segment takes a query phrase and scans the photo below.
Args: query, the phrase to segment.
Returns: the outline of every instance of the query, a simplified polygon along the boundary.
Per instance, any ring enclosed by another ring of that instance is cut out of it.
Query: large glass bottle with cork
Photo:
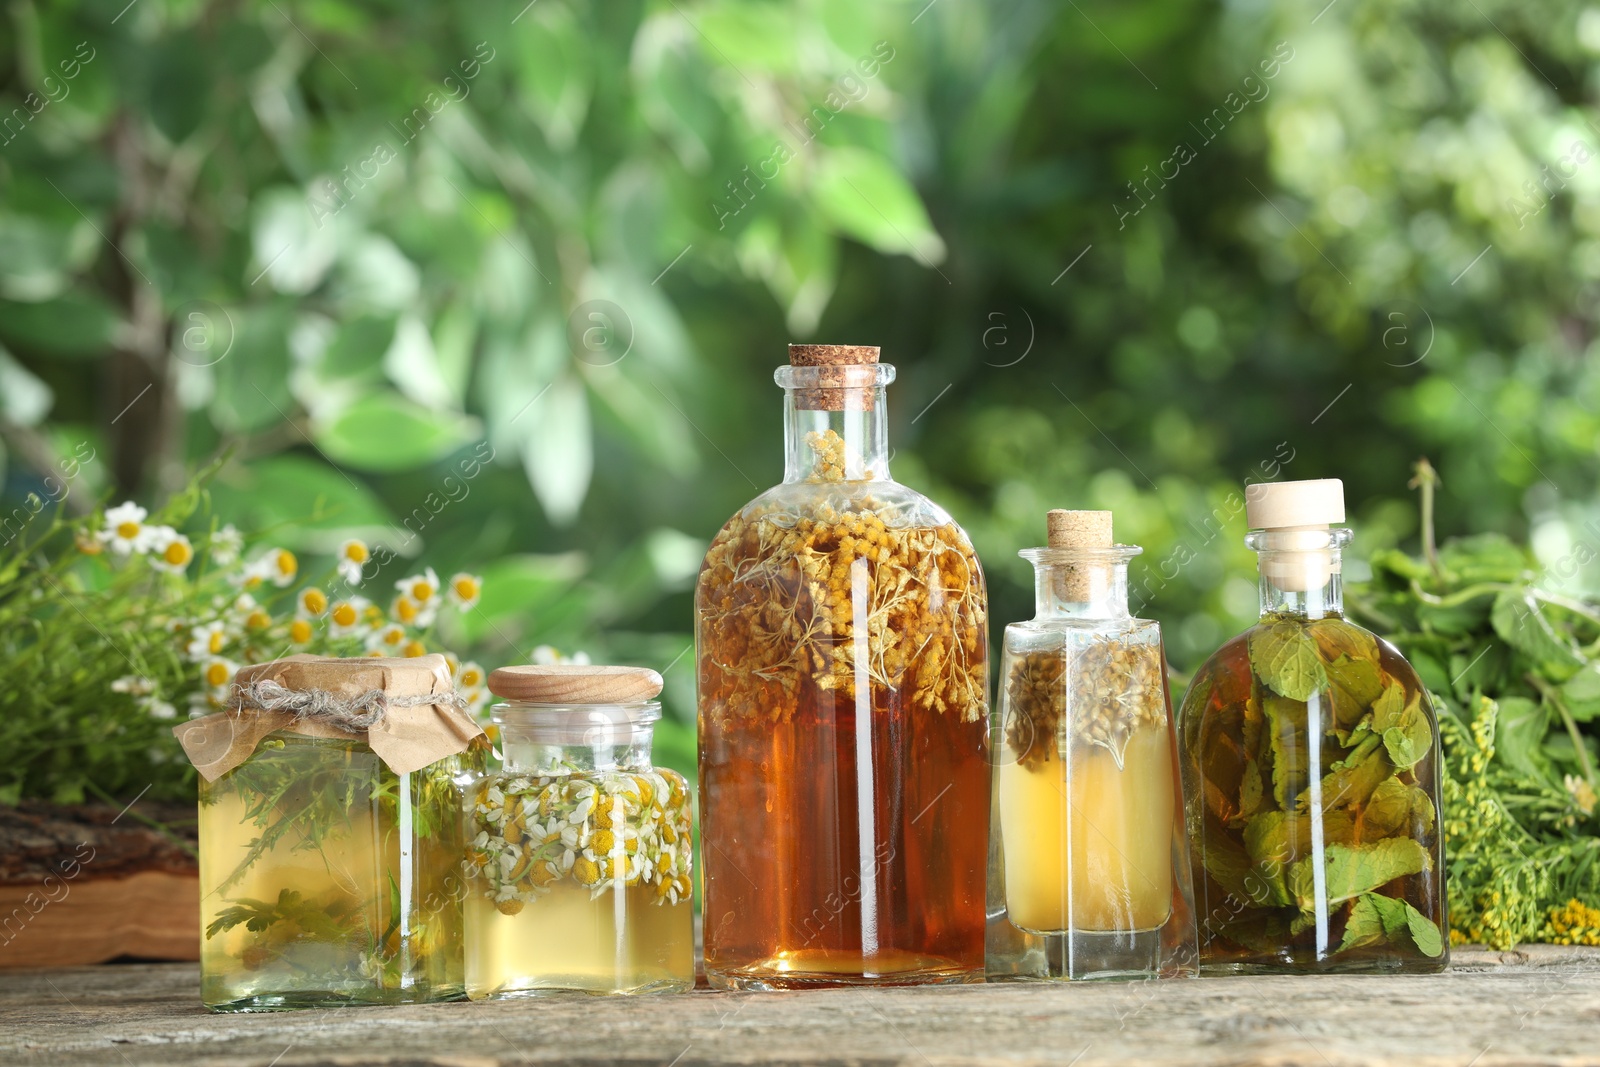
[[[1437,722],[1429,697],[1415,672],[1392,645],[1344,618],[1340,555],[1353,536],[1345,527],[1342,483],[1328,480],[1254,484],[1247,489],[1248,545],[1259,554],[1261,622],[1226,644],[1195,673],[1180,715],[1189,834],[1197,885],[1202,970],[1206,973],[1362,971],[1431,973],[1448,963]]]
[[[967,537],[943,509],[889,477],[885,388],[895,374],[872,347],[795,345],[775,377],[784,390],[785,478],[730,519],[709,548],[696,591],[705,962],[708,980],[719,987],[790,988],[839,984],[974,981],[983,978],[988,809],[986,593],[981,569]]]
[[[1177,977],[1195,974],[1197,960],[1189,865],[1178,780],[1177,753],[1159,625],[1129,615],[1127,567],[1140,548],[1113,542],[1111,512],[1057,510],[1048,515],[1048,546],[1021,552],[1036,568],[1036,617],[1006,627],[994,739],[995,799],[990,881],[988,974],[991,979]]]

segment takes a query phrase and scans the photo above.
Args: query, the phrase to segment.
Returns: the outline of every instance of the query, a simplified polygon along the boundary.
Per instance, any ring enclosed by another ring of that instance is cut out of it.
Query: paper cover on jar
[[[264,737],[279,730],[315,737],[364,739],[387,767],[397,774],[410,773],[463,750],[484,731],[458,704],[446,659],[437,654],[411,658],[337,658],[300,654],[238,670],[231,709],[175,726],[174,732],[189,759],[206,781],[214,781],[247,760]],[[357,729],[295,710],[265,710],[244,699],[247,689],[274,684],[293,694],[321,694],[331,698],[317,703],[333,707],[358,705],[377,718],[370,726]],[[437,695],[437,702],[423,702],[426,697]]]

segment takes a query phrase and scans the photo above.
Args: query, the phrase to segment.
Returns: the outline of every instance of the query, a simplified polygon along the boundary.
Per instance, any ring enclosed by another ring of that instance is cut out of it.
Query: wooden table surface
[[[698,1063],[874,1064],[1097,1064],[1124,1063],[1344,1067],[1347,1063],[1469,1066],[1600,1064],[1600,950],[1533,946],[1513,953],[1459,950],[1451,973],[1425,977],[1261,977],[1086,985],[1007,985],[786,993],[712,993],[605,999],[563,996],[531,1001],[235,1015],[209,1015],[197,1002],[197,968],[191,964],[115,965],[87,968],[0,972],[0,1064],[12,1065],[190,1065],[302,1067],[309,1065],[438,1065],[442,1067],[568,1063],[689,1067]]]

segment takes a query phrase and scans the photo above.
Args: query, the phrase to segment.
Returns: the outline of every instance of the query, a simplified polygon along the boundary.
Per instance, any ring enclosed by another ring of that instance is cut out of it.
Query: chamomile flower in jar
[[[489,689],[504,701],[491,708],[503,751],[503,768],[479,780],[469,793],[466,918],[466,987],[471,999],[509,998],[564,990],[603,994],[685,991],[694,985],[689,786],[681,774],[652,766],[650,752],[662,680],[657,672],[641,668],[554,664],[500,668],[489,677]]]

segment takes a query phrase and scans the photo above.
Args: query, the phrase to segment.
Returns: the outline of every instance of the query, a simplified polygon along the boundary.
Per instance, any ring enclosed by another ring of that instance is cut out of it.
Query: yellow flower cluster
[[[515,915],[567,877],[597,898],[608,891],[642,884],[653,888],[655,904],[677,904],[691,893],[691,835],[688,784],[675,771],[665,770],[588,772],[573,770],[537,776],[500,774],[477,785],[471,808],[475,834],[467,856],[466,874],[503,914]]]
[[[1548,921],[1541,934],[1541,940],[1554,944],[1571,945],[1600,946],[1600,908],[1591,907],[1574,898],[1561,906],[1551,908]]]
[[[1502,870],[1508,840],[1521,852],[1535,845],[1497,801],[1491,779],[1499,706],[1490,698],[1480,695],[1469,726],[1465,731],[1454,716],[1442,716],[1440,728],[1452,772],[1442,778],[1445,845],[1453,867],[1448,887],[1452,944],[1477,943],[1507,950],[1520,940],[1520,932],[1537,929],[1540,901],[1549,892],[1548,875],[1537,862],[1518,864],[1515,870]]]

